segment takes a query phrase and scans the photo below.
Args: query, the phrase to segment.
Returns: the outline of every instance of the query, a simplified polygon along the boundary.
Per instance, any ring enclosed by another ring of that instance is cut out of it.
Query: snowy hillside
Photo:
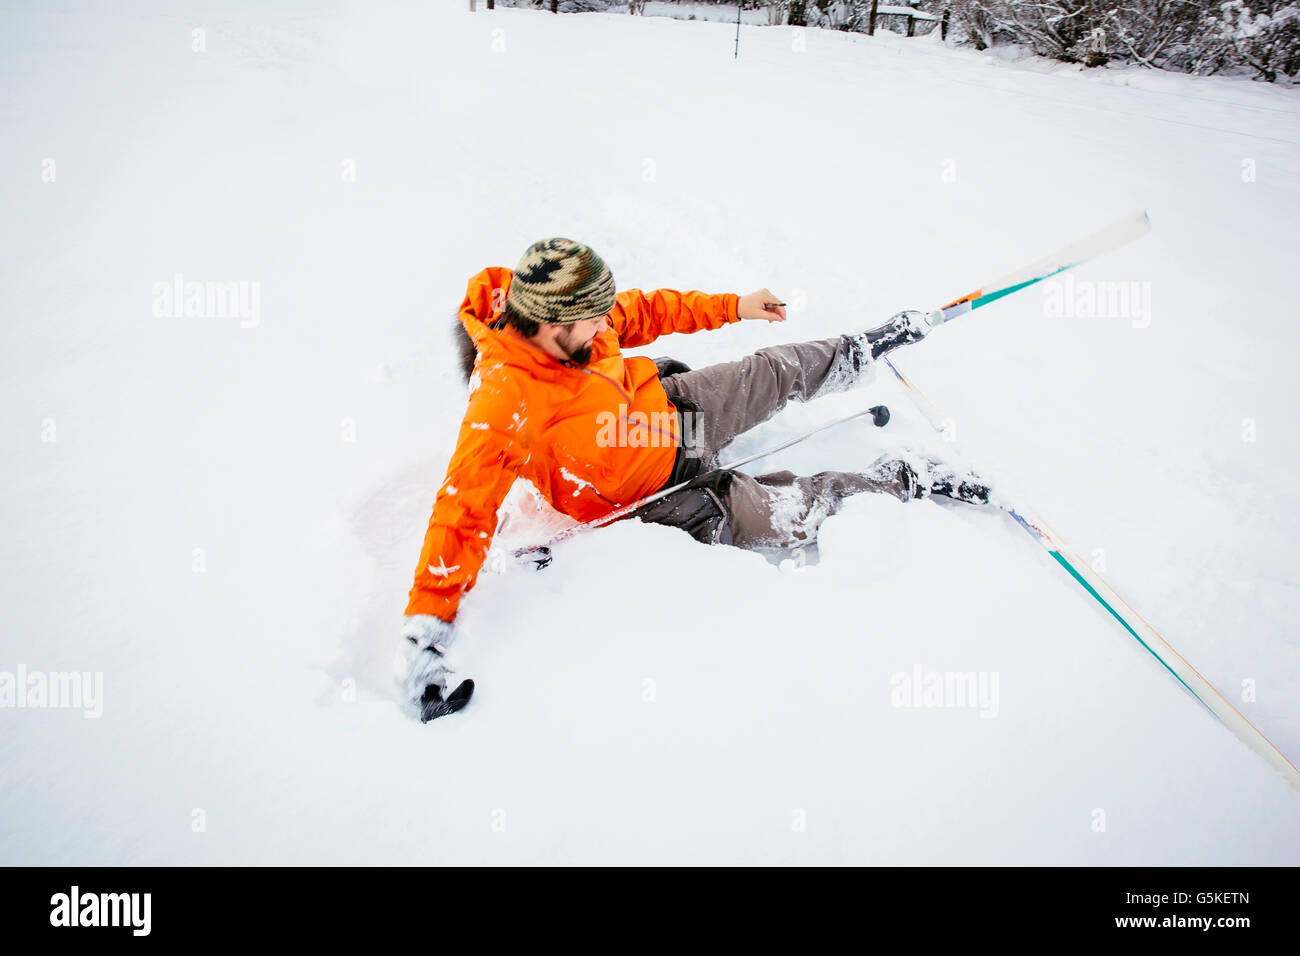
[[[733,60],[734,24],[415,3],[264,4],[98,6],[25,2],[0,11],[0,247],[3,620],[0,671],[102,673],[101,717],[66,708],[0,708],[0,862],[32,864],[255,863],[1300,863],[1300,799],[999,512],[862,495],[824,526],[817,564],[783,566],[662,527],[622,524],[566,542],[545,572],[485,573],[463,606],[457,656],[479,691],[462,714],[421,727],[398,713],[389,668],[421,539],[465,403],[448,330],[468,278],[486,265],[512,266],[532,240],[563,235],[591,244],[611,266],[619,289],[775,290],[792,304],[790,320],[666,338],[641,351],[704,366],[768,345],[874,326],[899,309],[936,307],[1128,212],[1150,210],[1151,235],[1071,274],[1074,282],[1134,282],[1150,306],[1100,318],[1056,313],[1037,286],[943,328],[894,358],[955,422],[968,459],[1024,498],[1293,761],[1300,756],[1300,452],[1295,431],[1295,224],[1300,213],[1300,99],[1257,83],[1000,61],[921,40],[745,25]],[[749,470],[856,468],[893,446],[948,450],[884,378],[863,390],[796,407],[732,445],[740,456],[872,403],[887,402],[894,421],[834,429]],[[983,674],[990,695],[981,707],[895,707],[898,674]],[[162,290],[176,280],[244,282],[244,310],[189,318]]]

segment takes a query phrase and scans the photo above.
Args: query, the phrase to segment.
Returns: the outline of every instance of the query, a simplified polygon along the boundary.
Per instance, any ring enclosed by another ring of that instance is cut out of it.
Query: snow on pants
[[[704,534],[699,533],[699,508],[691,505],[688,495],[675,503],[671,495],[644,519],[682,526],[698,538],[749,548],[790,548],[814,539],[820,522],[836,511],[844,498],[862,492],[884,492],[906,501],[917,496],[914,473],[902,462],[881,459],[863,473],[827,471],[801,478],[786,470],[755,476],[733,471],[705,475],[719,464],[719,452],[736,437],[774,416],[791,400],[802,402],[855,386],[869,371],[846,336],[822,340],[768,347],[737,361],[664,376],[662,383],[670,399],[679,404],[694,403],[701,411],[691,418],[688,435],[700,461],[700,490],[693,500],[707,506],[707,496],[722,505],[721,521],[710,523]]]

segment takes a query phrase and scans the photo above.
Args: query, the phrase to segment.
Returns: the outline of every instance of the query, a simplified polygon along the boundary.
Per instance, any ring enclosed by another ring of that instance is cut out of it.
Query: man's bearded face
[[[588,364],[591,358],[595,336],[607,326],[607,316],[600,316],[595,318],[584,320],[565,326],[556,337],[556,342],[574,364],[581,366]]]

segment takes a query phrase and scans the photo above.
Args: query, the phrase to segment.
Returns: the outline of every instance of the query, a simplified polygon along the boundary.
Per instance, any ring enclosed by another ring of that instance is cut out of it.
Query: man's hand
[[[475,688],[472,680],[464,680],[448,695],[448,675],[453,672],[444,665],[444,653],[456,635],[452,624],[432,615],[408,615],[401,632],[399,649],[395,664],[395,677],[401,691],[405,709],[423,722],[457,711],[467,704]]]
[[[740,319],[764,319],[770,321],[785,321],[786,315],[783,302],[765,288],[744,296],[740,297],[737,308],[737,314]]]

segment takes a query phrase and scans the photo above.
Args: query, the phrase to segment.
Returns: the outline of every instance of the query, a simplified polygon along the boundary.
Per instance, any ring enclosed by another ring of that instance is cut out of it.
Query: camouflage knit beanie
[[[612,273],[600,256],[587,245],[565,238],[551,238],[534,243],[525,252],[513,274],[508,295],[508,305],[521,316],[539,323],[567,324],[608,314],[615,306],[615,288]]]

